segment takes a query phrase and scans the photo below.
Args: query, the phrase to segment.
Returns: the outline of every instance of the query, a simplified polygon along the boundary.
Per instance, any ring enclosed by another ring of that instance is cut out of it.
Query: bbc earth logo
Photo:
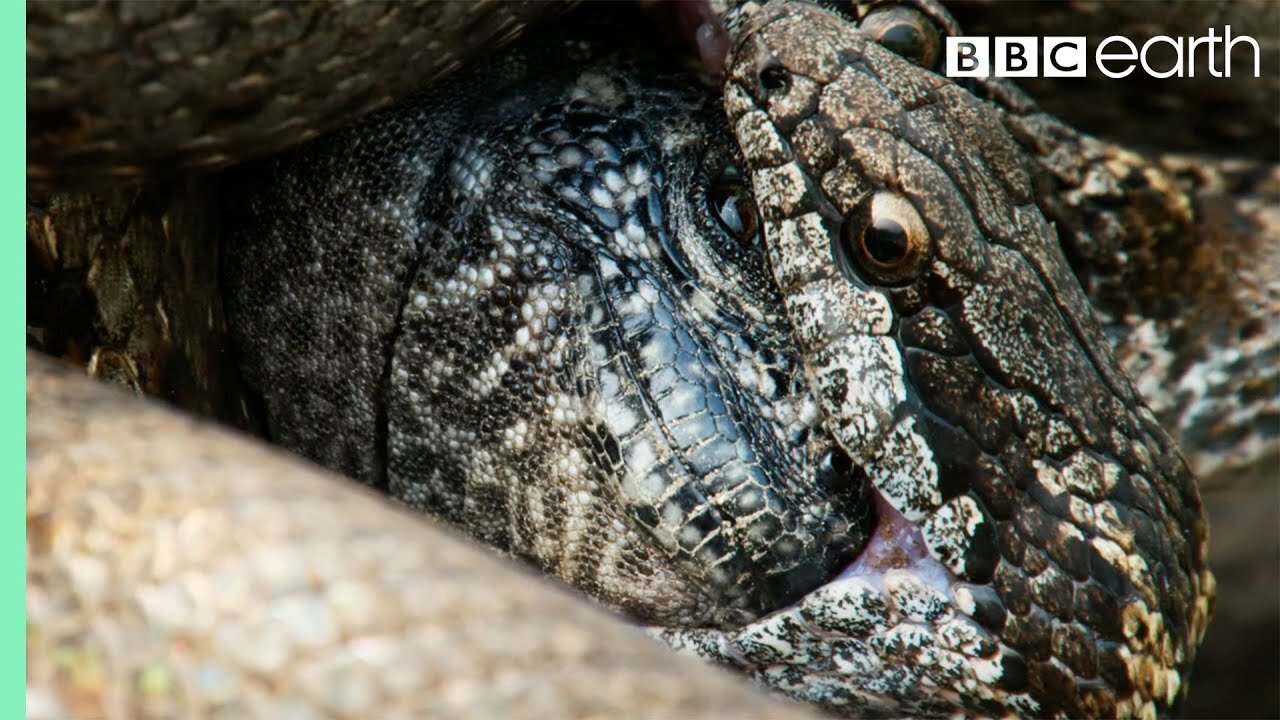
[[[998,37],[960,36],[945,38],[945,74],[953,78],[976,77],[1085,77],[1090,69],[1086,36],[1004,36]],[[1250,36],[1233,36],[1228,24],[1220,37],[1212,27],[1201,37],[1155,36],[1138,45],[1124,36],[1114,35],[1104,39],[1094,48],[1092,66],[1109,78],[1125,78],[1139,69],[1154,78],[1196,77],[1198,62],[1205,61],[1200,71],[1214,77],[1230,77],[1232,73],[1232,52],[1239,44],[1252,49],[1253,77],[1260,77],[1260,52],[1258,43]],[[1160,62],[1153,62],[1152,51],[1158,54]]]

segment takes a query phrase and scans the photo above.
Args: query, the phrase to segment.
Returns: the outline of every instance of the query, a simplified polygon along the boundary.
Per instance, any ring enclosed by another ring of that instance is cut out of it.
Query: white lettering
[[[1166,36],[1157,36],[1147,40],[1142,47],[1140,63],[1147,74],[1157,78],[1167,78],[1176,75],[1183,78],[1183,50],[1181,37],[1176,39]],[[1173,47],[1175,52],[1175,60],[1173,66],[1165,71],[1156,71],[1149,66],[1147,53],[1155,44],[1161,42],[1167,43]]]
[[[991,37],[960,36],[946,38],[944,67],[947,76],[956,78],[1023,77],[1085,77],[1088,72],[1087,41],[1083,36],[1008,36],[994,37],[994,51]],[[1261,51],[1258,41],[1247,35],[1233,36],[1229,24],[1220,37],[1214,28],[1208,28],[1204,37],[1174,37],[1162,35],[1146,39],[1139,48],[1132,40],[1120,35],[1108,36],[1098,44],[1093,59],[1098,70],[1111,79],[1130,77],[1138,66],[1151,78],[1196,77],[1197,49],[1207,47],[1208,74],[1213,77],[1230,77],[1233,51],[1240,45],[1252,49],[1253,77],[1261,77]],[[1226,58],[1221,68],[1217,62],[1219,43]],[[1169,55],[1161,46],[1169,46],[1173,51]],[[1243,49],[1240,54],[1247,61],[1247,52]]]
[[[1253,75],[1255,78],[1260,77],[1260,50],[1256,41],[1251,36],[1241,36],[1233,39],[1231,36],[1231,25],[1226,25],[1224,30],[1225,44],[1226,45],[1224,53],[1226,57],[1225,68],[1225,76],[1230,78],[1231,72],[1231,60],[1232,50],[1235,44],[1239,42],[1246,42],[1252,46],[1254,53],[1254,71]]]
[[[989,54],[990,48],[989,37],[947,37],[945,45],[945,67],[947,77],[972,77],[985,78],[990,76],[990,65]]]
[[[1128,76],[1135,69],[1132,64],[1120,71],[1112,71],[1104,65],[1104,61],[1117,60],[1123,60],[1131,62],[1138,58],[1138,52],[1136,46],[1129,40],[1122,36],[1115,35],[1105,38],[1098,46],[1095,56],[1095,60],[1099,70],[1109,77],[1118,79]],[[1109,54],[1104,52],[1107,46],[1114,42],[1123,43],[1128,50],[1127,54]]]
[[[1088,68],[1084,60],[1086,38],[1082,36],[1048,36],[1043,39],[1043,52],[1044,66],[1043,77],[1085,77]]]
[[[995,77],[1036,77],[1038,73],[1038,52],[1037,38],[1029,36],[1018,36],[1014,37],[995,37]]]
[[[1209,63],[1211,74],[1213,71],[1213,30],[1211,27],[1209,31],[1209,36],[1198,38],[1189,38],[1187,57],[1187,77],[1195,77],[1196,60],[1195,55],[1197,46],[1204,44],[1208,44]]]

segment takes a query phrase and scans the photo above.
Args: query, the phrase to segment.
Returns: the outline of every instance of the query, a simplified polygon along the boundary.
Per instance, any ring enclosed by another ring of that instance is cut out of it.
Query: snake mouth
[[[940,587],[946,587],[955,581],[955,576],[930,554],[919,526],[911,522],[890,504],[879,491],[872,489],[870,493],[874,500],[876,520],[867,543],[855,559],[827,584],[859,577],[870,578],[881,578],[890,571],[911,569],[923,578],[927,578]]]
[[[988,584],[972,584],[951,570],[930,551],[924,526],[901,513],[853,461],[844,478],[869,506],[866,535],[825,580],[771,612],[733,629],[650,627],[646,632],[677,650],[745,673],[767,687],[846,717],[902,717],[1042,715],[1044,710],[1029,679],[1028,659],[1000,638],[1008,613],[996,590]]]
[[[994,636],[991,627],[1003,621],[1004,608],[990,587],[966,584],[930,553],[920,526],[899,513],[874,487],[869,487],[875,517],[870,536],[855,557],[829,579],[786,606],[733,630],[650,628],[649,633],[680,651],[743,671],[765,685],[805,702],[817,704],[844,716],[877,717],[954,715],[960,709],[1001,716],[1013,708],[1018,714],[1035,715],[1042,709],[1029,692],[1025,659]]]
[[[848,562],[836,568],[824,582],[801,594],[771,615],[777,615],[799,609],[825,593],[841,592],[841,588],[852,582],[865,583],[881,591],[885,591],[887,578],[891,575],[899,579],[905,574],[909,574],[954,605],[956,601],[952,591],[960,579],[931,554],[920,526],[904,516],[871,483],[866,482],[865,498],[872,506],[866,530],[866,536],[855,553],[847,555]]]
[[[857,497],[855,504],[865,508],[857,527],[850,530],[853,537],[842,551],[829,557],[823,577],[813,577],[806,587],[794,588],[777,606],[781,612],[801,604],[805,598],[829,586],[854,578],[862,578],[879,583],[887,573],[894,571],[911,571],[943,592],[958,578],[952,572],[931,555],[920,526],[908,519],[890,503],[861,468],[855,465],[846,452],[837,446],[829,450],[821,465],[825,468],[839,468],[838,472],[819,473],[819,481],[827,491]]]

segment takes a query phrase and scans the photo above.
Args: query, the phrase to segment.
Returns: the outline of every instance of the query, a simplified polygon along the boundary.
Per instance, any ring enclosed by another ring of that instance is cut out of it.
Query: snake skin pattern
[[[851,32],[843,20],[808,6],[776,5],[751,17],[733,53],[724,120],[691,75],[601,53],[582,41],[557,54],[573,66],[524,78],[538,51],[518,51],[435,92],[288,156],[242,170],[230,180],[229,310],[249,382],[260,394],[273,439],[448,519],[487,542],[528,560],[645,623],[669,643],[746,670],[768,685],[845,714],[1143,715],[1176,704],[1209,614],[1204,519],[1187,464],[1123,375],[1032,193],[1029,165],[992,107]],[[885,221],[905,232],[906,266],[886,264],[893,242],[870,251],[858,238]],[[943,149],[972,147],[979,158]]]
[[[52,0],[27,6],[28,178],[39,183],[102,185],[159,173],[215,168],[283,149],[351,121],[457,69],[463,61],[512,39],[528,24],[563,10],[565,3],[476,0],[468,2],[315,0],[293,3],[215,1],[202,3],[137,1]]]
[[[953,85],[848,32],[846,24],[809,6],[771,6],[761,11],[732,54],[726,106],[751,172],[774,272],[830,428],[885,500],[922,531],[924,546],[951,574],[937,589],[969,616],[976,610],[964,591],[974,584],[994,587],[1002,612],[985,623],[1002,647],[997,656],[1026,659],[994,680],[1030,685],[1033,698],[1068,698],[1062,706],[1021,706],[1015,691],[1005,706],[1025,713],[1088,716],[1150,712],[1146,704],[1170,705],[1207,621],[1207,539],[1192,476],[1171,442],[1122,376],[1048,225],[1034,205],[1030,179],[996,113]],[[947,664],[916,659],[903,689],[946,685]],[[1123,629],[1093,613],[1116,602]],[[902,246],[877,247],[877,232],[893,232]],[[925,639],[912,650],[932,660],[937,646]],[[1125,581],[1105,591],[1107,566]],[[1101,676],[1111,691],[1090,686]]]

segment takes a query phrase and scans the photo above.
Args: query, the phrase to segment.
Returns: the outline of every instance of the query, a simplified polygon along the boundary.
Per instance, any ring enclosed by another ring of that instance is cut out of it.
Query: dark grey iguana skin
[[[869,531],[869,500],[820,483],[836,449],[809,434],[811,408],[758,248],[739,247],[707,209],[714,186],[735,161],[717,98],[692,75],[598,60],[598,54],[555,43],[545,50],[513,54],[413,102],[289,157],[246,168],[227,181],[236,191],[226,206],[229,248],[225,274],[230,316],[248,382],[263,395],[270,438],[466,527],[483,540],[558,574],[635,616],[664,624],[734,626],[792,600],[846,564]]]
[[[261,396],[273,439],[443,517],[650,624],[670,643],[745,669],[767,684],[842,713],[1137,715],[1174,705],[1207,620],[1210,594],[1203,515],[1187,465],[1120,371],[1048,225],[1035,207],[1025,160],[992,107],[854,35],[842,21],[810,8],[783,6],[762,11],[731,64],[727,128],[690,76],[589,51],[552,53],[571,65],[557,70],[521,52],[299,152],[243,169],[229,180],[227,293],[248,382]],[[933,239],[910,282],[892,291],[864,285],[867,269],[840,252],[843,217],[861,212],[873,187],[906,193]],[[763,214],[762,237],[718,189],[743,170]],[[862,144],[840,139],[867,112],[884,119]],[[936,160],[912,160],[895,142],[916,142]],[[968,164],[945,147],[975,148],[983,162]],[[741,171],[725,134],[730,127],[746,156]]]

